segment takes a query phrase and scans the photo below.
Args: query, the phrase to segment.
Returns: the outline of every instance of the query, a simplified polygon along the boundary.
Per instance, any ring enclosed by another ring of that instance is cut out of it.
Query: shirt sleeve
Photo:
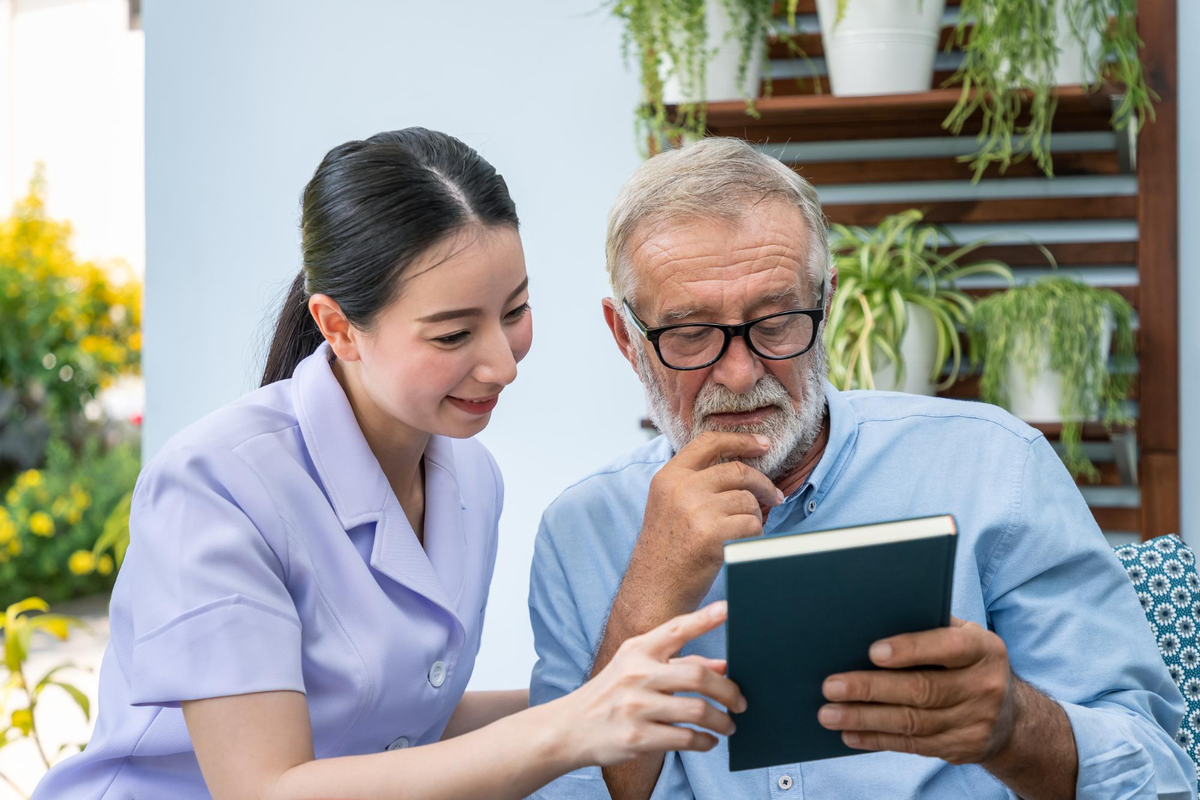
[[[301,624],[286,583],[286,539],[281,518],[257,474],[233,452],[201,452],[190,450],[170,453],[152,463],[139,481],[131,511],[131,541],[120,579],[131,581],[133,640],[130,664],[130,694],[133,705],[177,707],[181,701],[276,690],[304,691],[301,662]]]
[[[1078,755],[1077,798],[1195,798],[1197,786],[1193,762],[1174,740],[1185,710],[1184,700],[1167,671],[1134,590],[1072,479],[1047,441],[1039,436],[1030,443],[1023,469],[1014,483],[1007,529],[990,556],[982,578],[990,625],[1006,643],[1014,673],[1060,703],[1071,723]]]
[[[576,603],[545,516],[537,535],[531,572],[529,604],[537,661],[532,672],[530,688],[530,704],[537,705],[559,698],[580,687],[591,673],[595,645],[589,641]],[[610,796],[599,767],[588,767],[557,779],[532,795],[540,800],[605,800]],[[677,753],[668,753],[650,800],[675,800],[694,796]]]

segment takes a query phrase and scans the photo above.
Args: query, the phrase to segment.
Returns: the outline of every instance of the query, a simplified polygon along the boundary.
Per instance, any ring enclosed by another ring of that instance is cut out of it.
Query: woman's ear
[[[323,336],[339,361],[347,362],[359,360],[358,345],[358,332],[345,315],[336,301],[324,294],[314,294],[309,298],[308,308]]]

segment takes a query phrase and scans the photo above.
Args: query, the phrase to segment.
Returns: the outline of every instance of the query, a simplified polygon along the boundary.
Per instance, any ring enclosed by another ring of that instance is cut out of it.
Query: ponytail
[[[305,275],[302,270],[293,282],[283,303],[268,354],[261,386],[290,378],[297,365],[317,348],[323,340],[323,336],[311,315],[307,306],[308,296],[305,284]]]

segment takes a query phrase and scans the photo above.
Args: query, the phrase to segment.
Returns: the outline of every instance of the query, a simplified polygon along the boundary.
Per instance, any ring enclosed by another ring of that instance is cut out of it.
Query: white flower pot
[[[1016,417],[1027,422],[1081,422],[1098,418],[1099,408],[1089,409],[1087,413],[1064,418],[1062,413],[1063,379],[1060,373],[1049,368],[1049,356],[1048,335],[1043,334],[1040,350],[1039,367],[1032,379],[1027,378],[1025,370],[1016,363],[1009,364],[1007,371],[1007,385],[1010,410]],[[1100,333],[1100,344],[1102,359],[1108,361],[1114,326],[1110,316],[1105,322]],[[1018,340],[1014,347],[1019,350],[1024,344]]]
[[[931,313],[923,307],[907,302],[908,326],[901,340],[900,351],[905,366],[903,383],[897,382],[895,370],[890,361],[876,352],[875,363],[883,365],[872,370],[876,390],[896,391],[929,396],[936,395],[936,383],[930,379],[936,357],[937,339],[935,322]]]
[[[1058,60],[1054,71],[1053,80],[1054,85],[1061,86],[1086,84],[1096,80],[1095,58],[1087,58],[1088,54],[1096,55],[1100,46],[1099,35],[1094,31],[1088,30],[1086,48],[1072,30],[1071,23],[1067,16],[1064,0],[1056,0],[1056,34],[1055,41],[1059,51]],[[1036,83],[1037,77],[1034,71],[1024,66],[1022,70],[1028,81]]]
[[[851,0],[841,21],[837,23],[837,0],[817,0],[817,7],[832,93],[837,96],[876,95],[924,92],[932,88],[934,59],[937,51],[945,0]]]
[[[699,87],[694,87],[691,93],[684,93],[679,77],[673,74],[665,81],[663,89],[664,103],[671,104],[706,101],[713,102],[758,97],[766,49],[765,39],[751,56],[743,82],[738,81],[741,45],[722,0],[705,0],[707,43],[706,48],[710,51],[716,51],[707,64],[705,78],[705,97],[697,97]]]

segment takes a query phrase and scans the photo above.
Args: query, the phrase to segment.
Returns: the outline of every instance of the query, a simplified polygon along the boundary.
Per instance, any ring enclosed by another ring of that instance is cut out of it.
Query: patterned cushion
[[[1197,636],[1197,628],[1200,617],[1200,581],[1194,552],[1177,535],[1165,535],[1143,543],[1118,547],[1115,551],[1133,584],[1171,676],[1179,687],[1186,701],[1187,710],[1176,739],[1200,769],[1200,640]]]

